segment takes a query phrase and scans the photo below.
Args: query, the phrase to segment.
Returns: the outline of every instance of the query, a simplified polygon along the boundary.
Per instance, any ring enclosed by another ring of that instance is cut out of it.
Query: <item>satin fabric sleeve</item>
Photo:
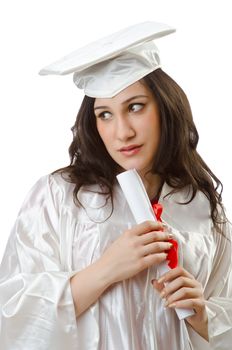
[[[224,226],[223,235],[215,233],[217,241],[217,249],[215,255],[213,268],[205,293],[208,318],[209,341],[211,350],[230,350],[232,341],[232,231],[231,224],[227,222]]]
[[[59,218],[61,214],[62,202],[62,193],[53,175],[48,175],[41,178],[33,187],[25,199],[10,235],[0,269],[0,347],[5,350],[38,349],[43,350],[75,349],[76,339],[76,319],[70,285],[70,278],[75,272],[63,271],[60,261],[60,249]]]

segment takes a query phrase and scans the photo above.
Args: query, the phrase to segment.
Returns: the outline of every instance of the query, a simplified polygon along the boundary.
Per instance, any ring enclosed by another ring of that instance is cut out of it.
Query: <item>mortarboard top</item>
[[[74,73],[73,79],[78,88],[84,89],[85,94],[91,97],[105,98],[109,98],[114,96],[122,90],[156,69],[160,67],[160,62],[158,50],[152,40],[156,39],[174,32],[175,29],[165,24],[154,22],[144,22],[126,28],[108,36],[91,43],[77,50],[55,62],[43,68],[39,73],[41,75],[55,74],[62,75]]]

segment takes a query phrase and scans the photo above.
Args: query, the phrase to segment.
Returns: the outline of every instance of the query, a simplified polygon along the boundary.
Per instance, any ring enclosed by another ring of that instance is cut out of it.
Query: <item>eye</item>
[[[97,117],[103,120],[109,120],[112,116],[113,115],[109,112],[106,111],[102,112],[97,116]]]
[[[129,111],[136,112],[140,111],[144,106],[144,104],[142,103],[132,103],[134,104],[130,104],[129,107]]]

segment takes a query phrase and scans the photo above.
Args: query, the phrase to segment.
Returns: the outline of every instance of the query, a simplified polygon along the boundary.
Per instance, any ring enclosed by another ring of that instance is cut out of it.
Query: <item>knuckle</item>
[[[160,238],[160,236],[159,231],[153,231],[151,235],[152,240],[155,242],[157,242]]]
[[[131,230],[126,230],[124,233],[125,238],[126,237],[130,237],[131,235]]]
[[[183,287],[182,290],[183,294],[187,297],[191,295],[191,294],[190,290],[186,287]]]
[[[154,231],[152,230],[157,230],[158,227],[159,229],[159,226],[156,222],[152,221],[146,221],[146,226],[149,230]]]
[[[183,286],[185,283],[185,277],[184,276],[180,276],[179,281],[180,279],[180,284]]]
[[[156,242],[154,245],[155,250],[158,251],[162,251],[163,249],[162,250],[163,246],[162,248],[162,243],[160,242]]]
[[[141,270],[143,270],[153,265],[154,263],[154,259],[152,254],[150,254],[146,256],[141,258],[140,261],[140,266]]]
[[[138,247],[138,243],[136,239],[130,239],[129,244],[132,249],[134,249]]]
[[[151,238],[154,240],[156,240],[158,236],[158,233],[156,231],[152,231],[151,234]]]
[[[141,260],[140,258],[137,264],[137,267],[139,271],[140,271],[144,270],[147,266],[146,262],[145,264],[145,260],[143,257]]]
[[[145,221],[145,225],[147,229],[151,230],[154,229],[154,222],[150,221],[146,220],[148,221]]]
[[[181,274],[183,274],[185,272],[183,267],[182,266],[178,266],[178,269]],[[183,276],[180,277],[185,278]]]
[[[203,301],[199,299],[191,299],[192,303],[192,307],[194,308],[195,307],[200,308],[204,308],[205,305]]]
[[[194,279],[195,281],[195,277],[191,274],[189,272],[189,278]],[[198,280],[197,282],[199,283]]]
[[[166,260],[166,254],[155,254],[153,260],[153,262],[151,263],[155,264],[160,263]]]

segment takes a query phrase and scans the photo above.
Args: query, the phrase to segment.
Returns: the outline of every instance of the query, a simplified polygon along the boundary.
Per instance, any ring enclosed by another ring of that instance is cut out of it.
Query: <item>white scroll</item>
[[[148,196],[142,180],[135,169],[129,170],[124,172],[117,175],[117,179],[121,187],[130,208],[137,224],[139,224],[147,220],[156,221],[156,218]],[[179,319],[183,319],[187,317],[191,316],[195,314],[194,310],[188,309],[175,308],[176,312],[179,318]],[[158,266],[158,271],[160,277],[165,273],[170,270],[169,265],[165,262]]]

